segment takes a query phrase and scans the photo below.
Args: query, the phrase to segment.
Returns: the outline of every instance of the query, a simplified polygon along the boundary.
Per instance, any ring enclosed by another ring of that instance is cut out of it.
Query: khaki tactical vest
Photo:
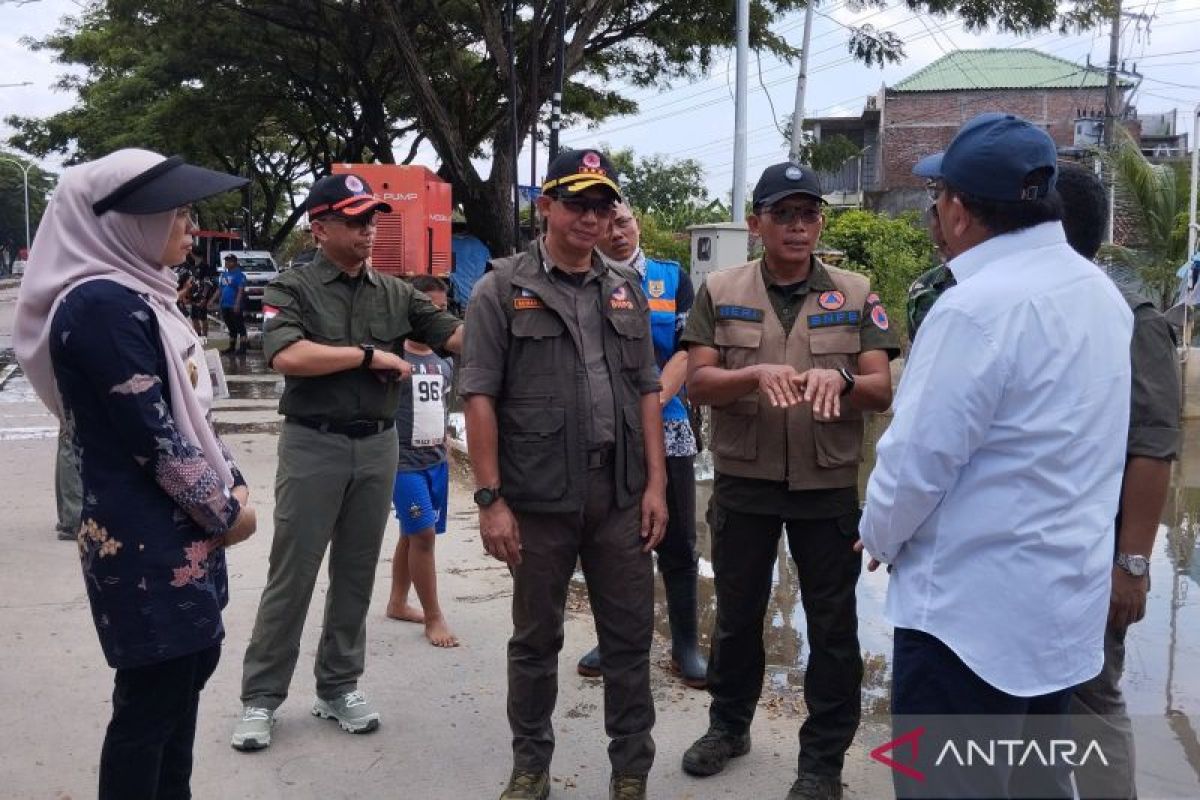
[[[767,294],[758,261],[713,272],[706,279],[716,318],[714,339],[721,368],[736,369],[757,364],[790,364],[799,374],[813,367],[857,370],[857,356],[861,350],[859,326],[869,290],[869,281],[865,276],[823,265],[841,298],[828,291],[809,291],[789,336],[785,334]],[[727,405],[712,408],[712,449],[717,473],[787,483],[789,490],[829,489],[856,486],[863,439],[862,413],[841,402],[841,418],[835,421],[814,421],[811,405],[803,403],[787,409],[775,408],[757,389]]]
[[[563,320],[568,313],[545,271],[535,242],[528,251],[491,262],[496,278],[496,291],[508,317],[509,335],[503,387],[496,401],[499,464],[503,496],[513,509],[530,513],[578,512],[584,505],[587,483],[587,417],[590,406],[581,346]],[[652,362],[647,304],[635,270],[608,266],[600,284],[601,304],[605,319],[603,344],[615,405],[614,479],[617,507],[625,509],[641,499],[647,475],[638,378],[648,359]]]

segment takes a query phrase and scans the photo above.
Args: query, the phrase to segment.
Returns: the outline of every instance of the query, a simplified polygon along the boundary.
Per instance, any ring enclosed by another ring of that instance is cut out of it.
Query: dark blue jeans
[[[966,754],[966,739],[985,745],[990,740],[1069,739],[1070,733],[1067,714],[1072,688],[1034,697],[1012,696],[990,685],[970,669],[946,644],[926,632],[898,627],[894,631],[893,679],[891,705],[894,737],[899,737],[923,725],[930,732],[930,740],[920,745],[925,758],[918,765],[925,774],[925,781],[917,783],[897,770],[892,773],[897,798],[1070,798],[1069,768],[1061,764],[1048,768],[1032,762],[1012,770],[998,760],[994,766],[966,769],[932,766],[948,737],[958,741],[957,752]]]
[[[113,697],[113,711],[102,750],[99,774],[99,800],[187,800],[191,798],[190,781],[199,694],[219,663],[220,644],[199,652],[148,666],[116,670]]]

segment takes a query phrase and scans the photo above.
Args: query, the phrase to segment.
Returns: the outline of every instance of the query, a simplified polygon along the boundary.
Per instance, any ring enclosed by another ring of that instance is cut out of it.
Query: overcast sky
[[[956,19],[914,15],[899,3],[886,10],[851,11],[843,0],[825,0],[817,8],[811,46],[807,116],[858,115],[867,96],[895,83],[952,50],[985,47],[1031,47],[1081,64],[1090,56],[1092,65],[1104,65],[1108,51],[1108,32],[1065,36],[1053,32],[1023,39],[1010,35],[968,34]],[[565,145],[627,147],[642,155],[658,154],[701,161],[711,193],[724,198],[730,190],[732,171],[734,65],[731,55],[719,58],[710,74],[694,84],[681,83],[664,92],[630,90],[641,107],[638,114],[611,120],[593,129],[564,131]],[[1125,0],[1126,11],[1155,15],[1150,24],[1127,19],[1122,36],[1122,56],[1146,77],[1134,101],[1140,112],[1179,110],[1180,126],[1191,130],[1191,115],[1200,98],[1200,0]],[[51,87],[66,68],[20,45],[22,37],[41,37],[57,28],[61,16],[79,12],[73,0],[36,0],[24,3],[0,0],[0,86],[28,81],[32,85],[0,88],[0,118],[13,113],[44,116],[69,107],[75,98]],[[774,124],[776,117],[790,114],[794,99],[796,68],[764,55],[760,68],[751,56],[747,179],[752,182],[764,167],[786,157],[786,147]],[[906,43],[906,59],[882,70],[851,61],[846,52],[847,25],[865,23],[897,33]],[[801,41],[803,13],[776,22],[775,31],[797,47]],[[420,150],[417,161],[436,168],[437,158],[427,145]],[[529,157],[524,151],[520,173],[524,183],[530,179]],[[0,139],[12,132],[0,124]],[[545,149],[538,159],[544,168]]]

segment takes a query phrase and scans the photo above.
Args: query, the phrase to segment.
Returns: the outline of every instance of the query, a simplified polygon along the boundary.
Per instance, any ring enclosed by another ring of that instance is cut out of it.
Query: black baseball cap
[[[590,188],[597,187],[610,191],[616,200],[620,200],[621,196],[617,172],[607,157],[597,150],[568,150],[561,153],[548,165],[545,180],[541,188],[543,193],[557,197],[572,197]]]
[[[235,254],[231,253],[227,253],[223,258],[223,261],[229,261],[238,262],[239,260]]]
[[[134,215],[145,215],[165,212],[246,185],[249,179],[189,164],[180,156],[171,156],[128,180],[92,205],[93,213],[99,216],[111,210]]]
[[[327,215],[335,215],[345,217],[355,217],[378,210],[391,212],[393,208],[390,204],[374,195],[368,183],[362,177],[352,174],[338,174],[321,177],[313,185],[304,203],[305,208],[310,220]]]
[[[1057,171],[1057,149],[1053,140],[1043,128],[1012,114],[989,112],[977,116],[963,125],[944,152],[924,157],[914,166],[913,173],[921,177],[942,179],[955,188],[973,196],[997,201],[1016,202],[1044,197],[1054,188]],[[1049,169],[1049,179],[1030,184],[1031,173]]]
[[[789,162],[772,165],[765,169],[753,191],[752,206],[757,210],[771,205],[793,194],[801,194],[812,197],[823,203],[822,191],[816,172],[810,167]]]

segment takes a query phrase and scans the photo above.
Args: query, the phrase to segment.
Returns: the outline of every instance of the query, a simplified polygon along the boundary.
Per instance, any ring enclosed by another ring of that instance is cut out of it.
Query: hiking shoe
[[[842,800],[843,794],[840,776],[827,776],[804,772],[800,772],[796,780],[789,791],[786,800]]]
[[[609,796],[610,800],[647,800],[647,775],[615,774],[610,779]]]
[[[514,768],[507,787],[502,793],[499,800],[547,800],[550,790],[550,779],[548,771],[533,772],[521,770]]]
[[[356,690],[329,701],[319,698],[315,701],[312,710],[312,715],[326,719],[335,719],[343,730],[352,733],[364,733],[376,730],[380,723],[380,714],[375,711],[367,700],[363,692]]]
[[[244,706],[243,715],[235,727],[231,740],[231,745],[234,749],[245,752],[258,750],[267,748],[271,741],[271,730],[275,723],[274,711],[266,708],[251,706]]]
[[[601,662],[598,647],[597,645],[581,657],[577,664],[577,673],[583,677],[594,678],[602,677]]]
[[[704,777],[714,775],[722,771],[730,759],[741,756],[749,752],[751,745],[749,733],[737,735],[711,727],[705,734],[686,750],[682,760],[682,769],[692,776]]]

